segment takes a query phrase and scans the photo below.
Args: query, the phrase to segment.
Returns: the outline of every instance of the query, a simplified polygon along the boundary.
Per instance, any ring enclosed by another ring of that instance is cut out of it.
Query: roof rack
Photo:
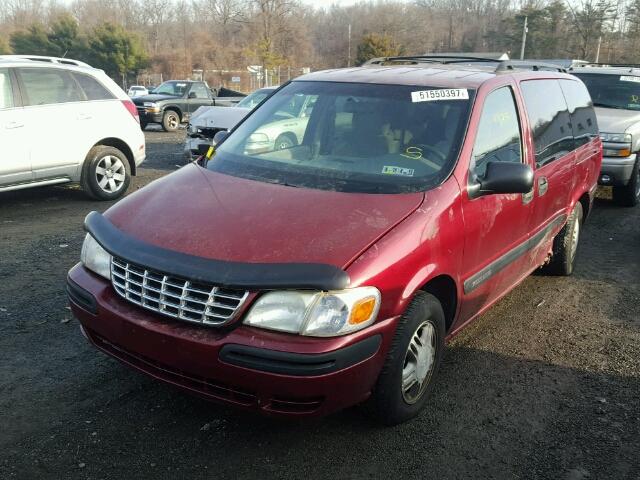
[[[92,68],[90,65],[84,62],[77,60],[60,57],[47,56],[31,55],[0,55],[0,60],[27,60],[39,62],[60,64],[85,67]]]
[[[554,64],[529,60],[501,60],[482,57],[464,56],[419,55],[413,56],[399,56],[375,58],[368,61],[363,65],[381,65],[390,62],[400,62],[416,64],[423,63],[433,63],[446,65],[451,64],[488,63],[497,64],[495,72],[501,72],[520,69],[539,71],[545,71],[566,72],[566,68]]]
[[[602,67],[623,68],[640,69],[640,64],[631,64],[619,63],[615,64],[607,63],[585,63],[577,65],[571,67],[571,69],[577,68],[590,67]]]

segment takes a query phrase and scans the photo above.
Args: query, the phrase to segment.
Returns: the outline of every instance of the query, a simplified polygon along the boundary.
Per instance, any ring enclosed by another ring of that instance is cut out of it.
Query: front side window
[[[115,98],[114,95],[95,79],[88,75],[74,73],[73,75],[80,85],[88,101],[89,100],[106,100]]]
[[[184,95],[186,90],[188,86],[187,82],[173,81],[168,81],[163,83],[152,92],[155,94],[161,94],[181,97]]]
[[[190,91],[190,95],[192,98],[201,99],[208,99],[209,97],[209,93],[207,90],[206,86],[200,83],[197,83],[192,85],[192,87]]]
[[[441,95],[430,101],[416,101],[411,92],[437,90],[422,86],[386,85],[297,81],[288,85],[270,97],[220,145],[206,168],[226,174],[267,182],[302,187],[353,192],[380,193],[400,193],[426,190],[439,184],[449,175],[458,157],[475,91],[470,90],[458,98]]]
[[[636,111],[640,109],[640,77],[627,73],[619,74],[597,74],[577,73],[571,72],[577,77],[581,79],[585,84],[593,101],[593,105],[597,107],[632,110]]]
[[[579,146],[589,142],[592,138],[598,135],[598,126],[596,117],[591,98],[586,87],[580,82],[572,80],[560,80],[559,82],[568,105],[571,118],[571,122],[576,145]]]
[[[574,149],[573,129],[566,101],[558,81],[553,79],[545,79],[543,80],[530,80],[522,82],[521,87],[533,136],[535,148],[536,166],[540,167],[560,158]]]
[[[522,152],[520,126],[516,107],[512,91],[509,87],[502,87],[490,93],[485,100],[474,145],[472,157],[472,171],[478,177],[483,177],[486,171],[487,162],[509,162],[522,163]]]
[[[14,107],[13,90],[12,91],[11,81],[8,69],[0,69],[0,109],[5,109]]]
[[[18,70],[20,76],[26,91],[26,100],[25,105],[38,105],[57,104],[82,101],[83,97],[76,83],[69,72],[62,70],[38,68],[23,68]]]

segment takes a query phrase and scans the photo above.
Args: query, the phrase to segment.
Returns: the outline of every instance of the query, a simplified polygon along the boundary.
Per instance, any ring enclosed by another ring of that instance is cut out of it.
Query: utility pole
[[[526,43],[526,39],[528,31],[528,16],[525,16],[524,23],[522,41],[521,47],[520,60],[524,60],[524,56]]]
[[[601,51],[602,36],[599,36],[598,41],[595,59],[595,64],[599,63],[600,49]]]
[[[351,65],[351,37],[352,27],[350,23],[348,26],[348,67],[352,66]]]

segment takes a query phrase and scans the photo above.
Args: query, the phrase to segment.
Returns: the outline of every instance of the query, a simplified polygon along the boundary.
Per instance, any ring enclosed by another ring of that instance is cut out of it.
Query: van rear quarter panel
[[[459,186],[453,175],[438,188],[425,192],[424,200],[418,209],[368,249],[349,266],[347,270],[351,279],[351,286],[376,285],[383,294],[379,318],[383,319],[403,313],[414,295],[428,280],[440,275],[448,275],[459,285],[457,274],[461,265],[464,243],[464,228],[462,217]]]

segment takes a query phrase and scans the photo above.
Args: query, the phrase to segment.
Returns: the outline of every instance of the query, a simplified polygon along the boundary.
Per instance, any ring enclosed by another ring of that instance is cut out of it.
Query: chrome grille
[[[111,263],[111,278],[112,284],[117,293],[129,301],[150,310],[178,319],[208,325],[222,325],[230,321],[235,317],[248,296],[248,291],[225,288],[191,281],[150,270],[114,257]]]

